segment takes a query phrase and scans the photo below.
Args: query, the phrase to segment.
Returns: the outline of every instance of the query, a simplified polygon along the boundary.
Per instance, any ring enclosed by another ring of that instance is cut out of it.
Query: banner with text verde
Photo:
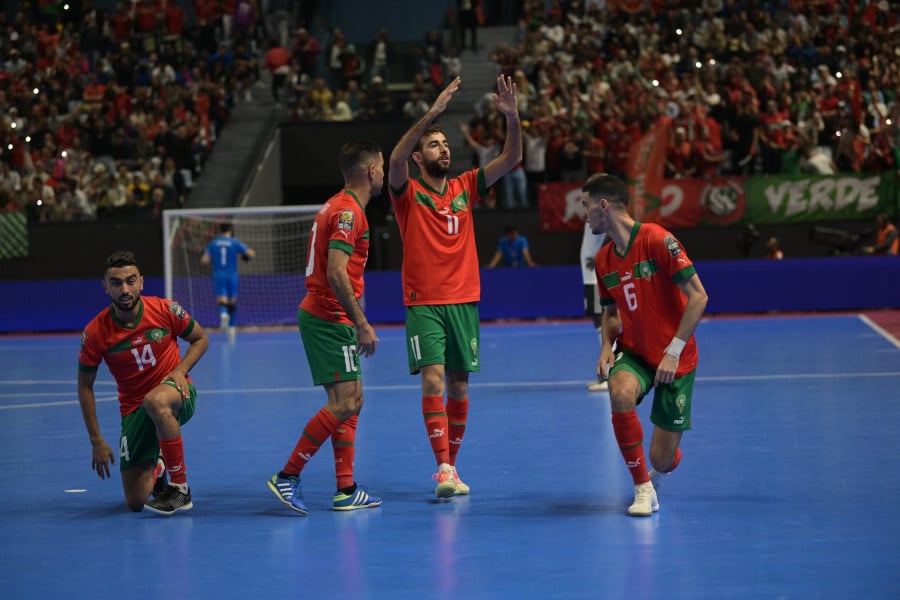
[[[896,211],[897,193],[897,174],[893,171],[883,173],[857,174],[848,173],[839,175],[802,177],[794,176],[764,176],[748,178],[743,182],[748,202],[742,221],[757,223],[805,223],[810,221],[869,219],[882,212],[893,215]]]
[[[771,176],[665,180],[661,181],[658,204],[649,203],[644,209],[642,221],[658,223],[667,228],[719,226],[741,223],[774,224],[805,223],[818,221],[871,219],[881,212],[893,217],[898,211],[898,175],[894,171],[877,174],[844,174],[828,176]],[[580,183],[549,183],[539,187],[539,207],[541,230],[545,232],[581,231],[583,224]]]
[[[761,223],[774,224],[805,223],[818,221],[870,219],[880,212],[894,214],[896,209],[897,177],[893,171],[880,174],[844,174],[829,176],[769,176],[666,180],[662,183],[659,206],[648,206],[643,220],[655,222],[669,228],[726,225],[740,223]]]

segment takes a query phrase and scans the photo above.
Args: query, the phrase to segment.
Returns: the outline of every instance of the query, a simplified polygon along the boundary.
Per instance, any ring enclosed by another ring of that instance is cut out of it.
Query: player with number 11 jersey
[[[488,195],[482,169],[472,169],[456,177],[448,179],[442,190],[434,190],[421,177],[409,179],[405,186],[397,191],[391,189],[391,195],[404,247],[402,272],[405,306],[459,304],[480,301],[480,277],[472,211],[476,202]]]

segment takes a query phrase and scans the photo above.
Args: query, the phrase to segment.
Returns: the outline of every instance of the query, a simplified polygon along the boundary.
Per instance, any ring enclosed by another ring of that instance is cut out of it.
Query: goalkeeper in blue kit
[[[238,270],[238,257],[247,260],[255,257],[255,250],[234,237],[233,225],[229,223],[222,223],[219,227],[219,235],[210,241],[205,249],[201,261],[203,265],[212,265],[213,286],[220,317],[220,329],[227,332],[230,341],[234,341],[236,321],[235,317],[239,283]]]

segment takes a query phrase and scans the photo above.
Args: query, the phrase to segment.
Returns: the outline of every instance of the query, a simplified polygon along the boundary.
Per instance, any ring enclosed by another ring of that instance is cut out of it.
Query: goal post
[[[235,318],[237,326],[297,326],[297,308],[305,293],[305,277],[308,240],[320,205],[187,209],[167,209],[162,214],[165,296],[179,302],[195,320],[205,327],[219,327],[219,320],[210,266],[201,264],[201,258],[209,242],[218,235],[220,224],[228,222],[233,226],[233,236],[255,250],[255,259],[239,262],[239,287]]]

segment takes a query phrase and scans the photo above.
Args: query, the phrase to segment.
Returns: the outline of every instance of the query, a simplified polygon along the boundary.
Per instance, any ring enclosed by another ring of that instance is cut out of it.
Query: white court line
[[[893,377],[900,377],[900,371],[864,373],[853,372],[843,373],[816,373],[796,374],[707,376],[697,377],[696,381],[719,382],[731,382],[746,381],[823,379]],[[320,386],[301,387],[212,389],[200,389],[197,394],[205,397],[226,394],[253,394],[318,393],[322,390]],[[582,388],[585,384],[585,380],[575,381],[549,381],[469,383],[473,389],[485,388],[540,388],[577,386]],[[17,409],[77,405],[77,400],[50,402],[40,402],[0,406],[0,411]],[[364,385],[365,391],[380,391],[419,390],[421,386],[417,383],[406,385]],[[0,397],[12,398],[17,397],[23,398],[38,395],[42,397],[68,395],[64,393],[42,394],[2,394]],[[117,401],[117,396],[96,398],[97,403]],[[0,381],[0,386],[5,382]]]
[[[875,323],[864,314],[860,314],[859,317],[863,322],[897,348],[900,349],[900,341],[884,329]]]

